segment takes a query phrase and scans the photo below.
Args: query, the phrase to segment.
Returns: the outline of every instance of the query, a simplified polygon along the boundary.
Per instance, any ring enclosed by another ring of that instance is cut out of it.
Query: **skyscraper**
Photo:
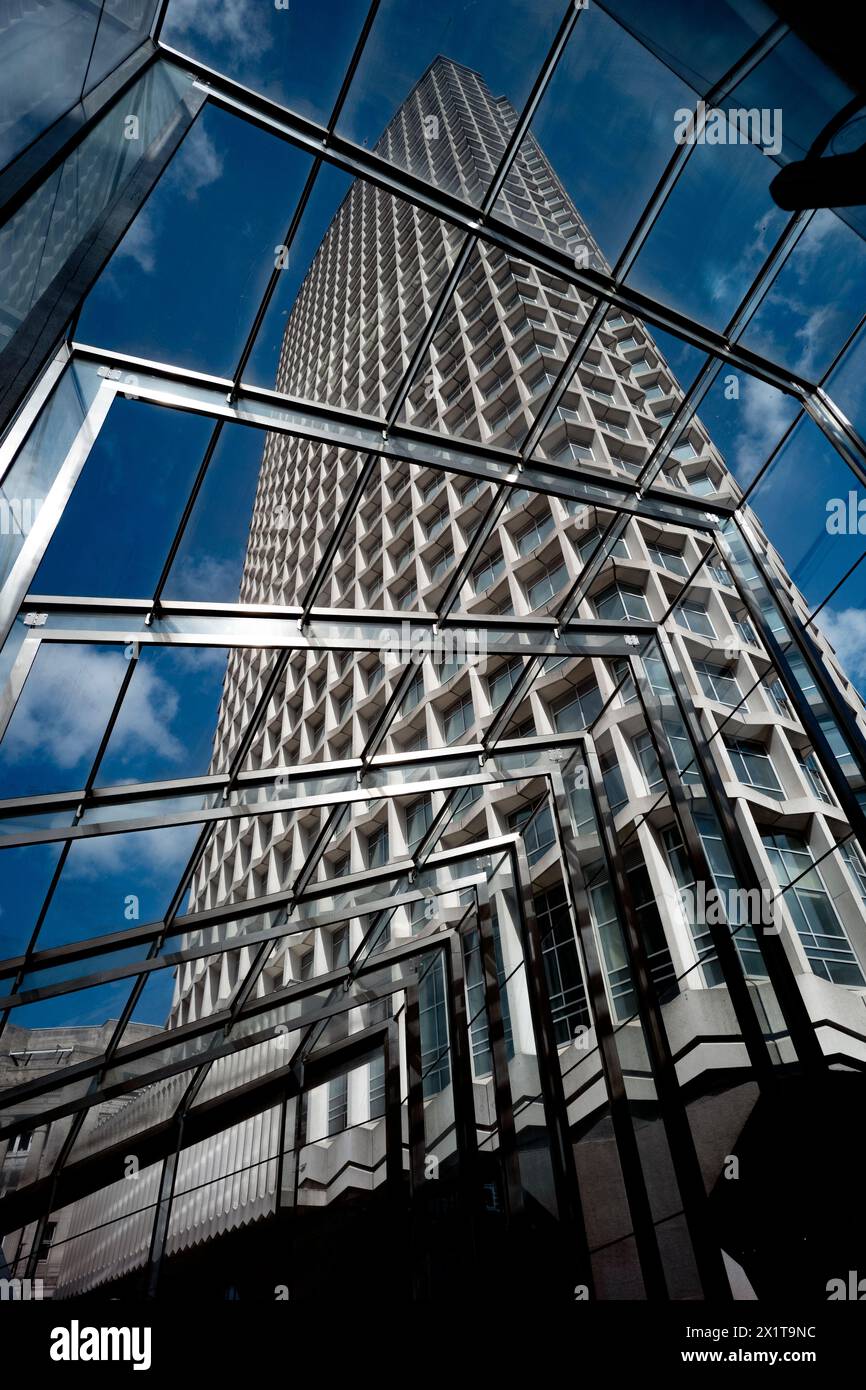
[[[525,846],[553,1032],[563,1076],[586,1236],[596,1288],[609,1297],[638,1296],[648,1277],[647,1248],[632,1250],[639,1200],[626,1211],[638,1176],[659,1224],[669,1223],[662,1264],[669,1297],[696,1296],[712,1263],[687,1215],[689,1173],[716,1188],[750,1123],[764,1134],[748,1067],[763,1046],[770,1068],[793,1060],[795,1020],[810,1017],[825,1051],[847,1065],[861,1045],[845,1036],[864,983],[866,867],[758,631],[750,598],[778,636],[773,597],[748,584],[751,545],[801,618],[808,611],[753,513],[744,507],[709,559],[707,535],[676,509],[678,497],[705,497],[708,510],[732,510],[740,490],[697,416],[679,411],[685,393],[654,338],[638,318],[611,308],[596,317],[589,294],[483,240],[483,228],[427,350],[414,352],[462,242],[454,227],[359,179],[341,204],[307,273],[286,326],[276,385],[283,393],[370,415],[385,413],[408,367],[415,371],[404,417],[412,425],[494,450],[514,447],[562,470],[579,463],[587,498],[548,496],[504,472],[501,486],[405,459],[374,466],[350,449],[271,433],[265,446],[240,595],[241,603],[393,610],[396,630],[412,613],[483,618],[577,617],[592,626],[657,624],[664,636],[643,655],[645,682],[638,684],[624,655],[460,658],[440,645],[406,677],[408,652],[298,651],[287,660],[250,747],[243,734],[265,691],[266,652],[231,650],[212,762],[222,772],[241,749],[246,770],[341,762],[381,749],[393,756],[536,736],[569,768],[572,823],[563,825],[537,786],[542,765],[492,786],[357,800],[335,821],[329,804],[222,822],[194,880],[191,911],[262,898],[292,886],[319,844],[318,884],[414,859],[447,802],[451,808],[433,843],[446,850],[517,833]],[[379,1189],[385,1157],[385,1062],[378,1056],[315,1085],[290,1118],[304,1145],[289,1179],[277,1155],[286,1144],[286,1116],[279,1106],[183,1153],[170,1216],[169,1254],[241,1228],[281,1203],[327,1208]],[[240,942],[236,951],[188,960],[178,969],[171,1025],[191,1024],[234,1002],[335,974],[368,951],[410,940],[431,922],[430,898],[341,921],[335,886],[328,921],[315,912],[269,950]],[[394,116],[376,148],[393,162],[481,207],[518,117],[507,100],[492,96],[481,75],[438,57]],[[539,1096],[544,1091],[525,941],[511,888],[490,875],[496,970],[522,1166],[519,1180],[536,1236],[554,1207]],[[497,197],[496,213],[599,271],[609,267],[539,144],[527,135]],[[647,1056],[653,1034],[594,819],[600,812],[561,738],[590,731],[631,906],[666,1036],[658,1051],[682,1090],[680,1152]],[[82,1202],[77,1229],[88,1232],[108,1205],[119,1221],[71,1243],[68,1290],[121,1276],[145,1261],[144,1226],[122,1219],[160,1192],[156,1170],[135,1188],[119,1184]],[[427,1149],[445,1175],[456,1150],[447,983],[440,963],[422,977],[419,1028]],[[481,945],[472,937],[465,958],[476,1124],[494,1155],[503,1145]],[[731,895],[751,893],[709,792],[707,757],[725,794],[767,913],[730,914]],[[286,1042],[280,1034],[215,1066],[213,1090],[277,1066]],[[458,919],[471,893],[457,872],[432,908],[432,921]],[[812,628],[828,669],[862,729],[865,711],[818,628]],[[320,580],[330,536],[360,477],[365,479],[350,526]],[[155,1089],[103,1122],[121,1138],[156,1101]],[[345,1037],[393,1012],[387,997],[360,1003]],[[226,936],[285,924],[268,910],[212,929]],[[724,1254],[759,1279],[769,1236],[749,1269],[740,1229]],[[486,1177],[491,1224],[510,1202],[495,1166]],[[600,1072],[598,999],[604,1000],[616,1032]],[[723,910],[714,915],[694,866],[704,854]],[[649,502],[639,517],[623,505],[635,479]],[[588,981],[588,936],[594,936],[602,973]],[[830,740],[835,736],[817,690],[812,712]],[[574,860],[566,875],[560,853],[563,828]],[[724,960],[719,938],[732,928],[737,945]],[[623,1088],[617,1113],[609,1089],[614,1072]],[[170,1100],[182,1092],[172,1079],[159,1085]],[[584,915],[584,937],[576,935],[571,908]],[[574,902],[574,872],[586,899]]]

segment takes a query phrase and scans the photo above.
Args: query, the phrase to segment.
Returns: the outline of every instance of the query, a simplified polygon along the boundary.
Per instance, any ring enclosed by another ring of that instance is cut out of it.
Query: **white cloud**
[[[170,166],[166,178],[173,188],[177,189],[190,201],[194,201],[202,189],[217,181],[224,171],[222,157],[200,119],[193,126],[182,144],[178,154]]]
[[[155,246],[156,238],[156,229],[151,211],[145,206],[135,220],[115,253],[117,260],[126,257],[134,261],[145,274],[152,274],[156,266]]]
[[[843,668],[851,680],[858,681],[866,677],[866,609],[849,608],[836,611],[828,607],[819,614],[816,620],[833,647]]]
[[[741,376],[741,424],[730,463],[740,483],[749,482],[779,439],[790,420],[790,412],[781,393],[757,378]]]
[[[108,875],[125,872],[130,874],[130,892],[135,892],[134,875],[146,870],[158,874],[175,872],[179,875],[187,862],[199,830],[199,825],[184,825],[84,839],[74,843],[64,869],[64,879],[88,882],[98,882]]]
[[[60,769],[70,769],[95,752],[126,669],[126,660],[119,652],[59,645],[46,648],[32,673],[2,746],[6,759],[13,764],[35,757]],[[183,744],[169,731],[179,705],[178,694],[143,661],[134,672],[111,742],[115,750],[120,739],[128,756],[152,753],[175,762],[183,756]]]
[[[715,260],[707,261],[703,269],[704,281],[713,303],[737,302],[746,285],[754,276],[763,264],[770,250],[771,238],[775,239],[784,221],[784,215],[776,210],[772,210],[752,226],[752,240],[739,244],[736,255],[729,256],[724,265]]]
[[[211,601],[237,602],[241,578],[241,567],[238,558],[219,558],[208,555],[199,556],[185,555],[180,558],[169,580],[167,592],[173,596],[185,599],[199,599]]]
[[[262,11],[271,0],[174,0],[170,1],[165,34],[198,36],[215,45],[235,45],[246,59],[259,57],[272,47],[273,39]]]
[[[195,123],[166,173],[163,182],[189,201],[195,201],[200,191],[218,180],[223,172],[223,160],[213,141],[202,124]],[[134,262],[144,274],[151,275],[156,272],[164,223],[157,191],[157,201],[150,200],[141,210],[115,253],[111,269],[117,269],[117,262],[125,258]],[[112,277],[110,269],[102,279],[111,285],[118,297],[123,294],[123,277]]]

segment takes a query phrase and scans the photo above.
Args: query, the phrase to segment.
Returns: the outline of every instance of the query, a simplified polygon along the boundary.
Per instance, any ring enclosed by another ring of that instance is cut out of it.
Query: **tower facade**
[[[416,362],[415,348],[461,247],[461,233],[381,189],[357,180],[341,204],[311,264],[286,325],[276,382],[279,391],[364,414],[386,415],[401,380],[415,370],[402,418],[414,426],[490,447],[521,448],[532,438],[533,458],[578,468],[598,483],[594,502],[570,502],[513,484],[456,594],[453,579],[494,499],[493,485],[421,464],[384,461],[374,470],[314,601],[333,609],[442,615],[443,608],[483,616],[557,614],[567,598],[579,619],[659,624],[667,661],[678,674],[771,911],[771,925],[827,1053],[852,1058],[862,1050],[850,1027],[866,989],[866,867],[725,559],[749,537],[804,620],[808,610],[753,513],[745,507],[718,555],[702,565],[707,537],[694,526],[606,509],[616,479],[637,479],[675,415],[684,391],[644,324],[614,309],[602,318],[549,418],[540,409],[594,309],[577,287],[479,239],[429,347]],[[591,729],[650,975],[664,1011],[679,1081],[707,1101],[700,1159],[712,1187],[755,1099],[728,1080],[744,1062],[729,984],[710,930],[640,694],[622,657],[550,659],[510,712],[504,735],[545,737]],[[553,819],[530,777],[459,797],[437,843],[446,848],[518,832],[526,847],[554,1031],[574,1132],[599,1140],[605,1106],[581,1078],[594,1022]],[[266,439],[240,594],[241,603],[302,604],[365,460],[348,449],[271,434]],[[298,652],[288,661],[243,765],[250,769],[334,763],[361,755],[406,664],[382,654]],[[518,118],[509,102],[492,94],[479,74],[439,57],[390,121],[377,148],[394,162],[480,205]],[[311,1091],[303,1112],[305,1163],[295,1172],[295,1199],[321,1205],[376,1186],[382,1154],[384,1068],[372,1061]],[[474,743],[493,725],[523,673],[523,657],[461,661],[443,651],[418,664],[382,745],[390,754]],[[322,807],[223,822],[196,876],[190,906],[195,911],[281,892],[294,883],[329,816]],[[654,1098],[642,1061],[638,1009],[610,883],[577,786],[574,837],[630,1101],[652,1127]],[[275,1155],[255,1145],[280,1143],[277,1121],[240,1126],[215,1159],[205,1145],[185,1150],[168,1251],[243,1224],[246,1199],[184,1197],[204,1181],[226,1193],[241,1159],[260,1166],[249,1197],[257,1215],[280,1188]],[[332,830],[316,871],[319,883],[413,857],[445,799],[437,792],[357,803]],[[537,140],[527,135],[498,197],[497,212],[599,270],[608,267]],[[538,1064],[519,927],[509,894],[493,891],[493,916],[509,1065],[530,1098]],[[363,917],[326,926],[311,924],[281,938],[254,979],[256,997],[345,967],[362,947],[369,924]],[[239,935],[238,949],[184,964],[178,971],[170,1025],[187,1024],[230,1005],[256,957],[235,923],[212,930]],[[448,1030],[442,981],[431,972],[421,995],[421,1056],[429,1145],[444,1159],[450,1151]],[[653,481],[656,490],[734,504],[739,487],[700,421],[692,415]],[[717,822],[707,807],[687,722],[670,713],[661,726],[720,896],[740,886]],[[230,653],[212,760],[215,771],[230,767],[272,667],[270,652],[236,648]],[[783,1065],[791,1045],[764,958],[759,922],[738,922],[737,956],[767,1041]],[[472,1006],[482,986],[470,958],[467,973],[474,1084],[480,1096],[492,1092],[489,1035]],[[393,911],[376,947],[416,935],[427,919],[417,904]],[[596,1266],[612,1297],[635,1296],[629,1263],[598,1253]],[[862,728],[864,709],[819,630],[812,628],[827,667]],[[601,1253],[625,1237],[601,1198],[589,1241]],[[81,1254],[80,1270],[121,1259],[109,1233]],[[694,1296],[685,1236],[670,1278],[683,1297]],[[663,662],[646,658],[650,694],[665,702],[671,693]],[[648,1163],[650,1195],[676,1217],[677,1201]],[[585,1148],[577,1164],[590,1194],[593,1166]],[[274,1067],[280,1041],[251,1064]],[[220,1076],[242,1075],[243,1060],[230,1059]]]

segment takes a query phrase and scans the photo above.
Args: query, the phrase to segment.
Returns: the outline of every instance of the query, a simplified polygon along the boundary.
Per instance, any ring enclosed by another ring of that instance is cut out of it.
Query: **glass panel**
[[[222,693],[226,674],[227,652],[225,648],[149,648],[141,651],[99,769],[96,786],[105,787],[121,783],[151,781],[169,777],[189,777],[209,771],[214,741],[214,713]]]
[[[858,322],[866,286],[866,249],[861,236],[826,209],[818,208],[785,261],[744,334],[743,344],[809,380],[819,380]]]
[[[95,647],[84,645],[41,644],[0,746],[0,787],[4,796],[34,795],[83,788],[127,667],[122,649],[113,646]]]
[[[307,117],[325,122],[329,117],[368,10],[367,0],[327,0],[314,6],[287,3],[262,5],[255,0],[234,0],[231,5],[204,6],[171,0],[162,32],[161,40]]]
[[[119,931],[162,919],[193,848],[200,826],[192,825],[82,839],[72,843],[36,945],[38,950]],[[170,1000],[171,982],[166,978],[163,982]]]
[[[429,319],[452,260],[464,235],[429,213],[359,178],[350,185],[344,174],[326,172],[317,178],[315,189],[306,208],[257,339],[245,378],[293,396],[382,417],[404,382],[411,354]],[[375,258],[360,256],[360,248],[375,226],[379,251]],[[317,323],[316,335],[310,336],[310,321]],[[323,317],[322,298],[330,306]]]
[[[95,442],[57,526],[31,587],[34,593],[135,598],[152,596],[213,427],[208,421],[193,415],[132,402],[118,395]]]
[[[555,302],[573,338],[575,324],[587,314],[574,289],[550,276],[539,277],[527,264],[505,255],[500,249],[481,242],[472,249],[469,262],[412,383],[401,414],[411,425],[459,438],[482,441],[509,451],[518,447],[544,399],[565,354],[562,331],[557,329],[549,306]]]
[[[5,225],[0,233],[0,349],[4,348],[50,286],[55,288],[40,311],[50,315],[63,284],[61,277],[101,219],[123,195],[133,174],[173,121],[190,86],[190,79],[166,63],[154,64],[122,100],[113,107]],[[133,115],[138,123],[133,137],[126,116]],[[94,341],[104,341],[106,336],[98,332]],[[89,191],[86,197],[79,196],[83,187]]]
[[[738,484],[745,489],[750,484],[797,414],[799,407],[796,399],[741,371],[726,371],[723,366],[712,385],[699,403],[697,423],[705,429],[722,464],[732,472]]]
[[[670,0],[663,6],[648,8],[639,0],[606,0],[606,8],[633,34],[683,77],[698,92],[707,92],[735,64],[770,27],[777,17],[761,0],[722,0],[713,7],[712,25],[699,22],[691,0]]]
[[[3,477],[0,492],[0,580],[5,582],[24,546],[26,540],[76,438],[80,437],[85,453],[92,438],[79,435],[102,382],[94,368],[75,364],[65,370],[22,448]]]
[[[238,603],[254,507],[263,461],[263,439],[261,431],[229,427],[223,429],[211,460],[166,582],[165,595],[167,599],[224,603]],[[282,447],[277,436],[267,437],[265,457]],[[328,532],[323,518],[317,514],[316,527],[319,543]],[[281,530],[282,516],[278,501],[276,523]],[[282,450],[290,451],[289,441],[283,437]],[[246,591],[245,601],[250,602],[251,595]],[[286,532],[290,518],[287,508]]]
[[[106,75],[115,69],[137,46],[149,34],[160,0],[102,0],[101,16],[87,73],[86,89],[90,90]]]
[[[721,330],[729,323],[772,245],[787,223],[787,215],[773,203],[767,188],[776,168],[755,145],[739,142],[739,133],[724,117],[711,118],[726,143],[697,143],[657,220],[627,279],[637,288],[660,299],[714,329]],[[734,262],[728,252],[732,244],[740,249]]]
[[[77,101],[83,88],[100,14],[98,5],[85,4],[83,0],[51,0],[51,3],[35,6],[10,6],[4,16],[2,83],[4,91],[3,118],[0,124],[0,169],[9,162]]]
[[[470,7],[448,0],[440,6],[419,7],[413,0],[390,0],[380,8],[337,128],[358,143],[368,144],[402,167],[473,202],[481,201],[511,128],[561,21],[561,7],[553,0],[538,0],[530,12],[517,0],[485,0]],[[397,105],[407,102],[405,119],[392,120]],[[489,41],[492,31],[498,35],[495,46]]]
[[[110,343],[113,348],[152,360],[177,362],[187,367],[225,375],[233,372],[270,275],[282,253],[283,239],[310,168],[310,158],[280,140],[207,104],[162,178],[133,223],[85,302],[76,336],[84,342]],[[235,255],[226,256],[226,245],[236,247]]]
[[[866,433],[866,329],[861,329],[828,379],[826,389],[833,400],[858,429],[861,434]]]
[[[784,559],[788,574],[812,608],[820,603],[866,549],[866,495],[849,468],[824,435],[809,418],[800,421],[749,499],[770,541]],[[799,498],[796,513],[789,504],[792,494]]]
[[[0,956],[6,958],[23,954],[28,946],[59,858],[60,846],[50,844],[6,849],[0,853]],[[0,982],[0,989],[5,993],[10,983],[8,979]]]
[[[607,269],[615,263],[665,167],[671,154],[671,135],[659,113],[692,104],[690,90],[598,6],[588,5],[579,20],[542,101],[497,205],[496,213],[542,240],[572,251],[579,268]]]

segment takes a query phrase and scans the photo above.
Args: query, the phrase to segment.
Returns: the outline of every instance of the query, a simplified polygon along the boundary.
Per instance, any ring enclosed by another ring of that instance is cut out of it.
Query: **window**
[[[716,484],[710,476],[706,474],[701,474],[690,479],[689,484],[690,490],[698,496],[710,496],[715,494],[718,490]]]
[[[841,856],[852,876],[862,901],[866,907],[866,864],[859,848],[852,837],[839,846]]]
[[[692,766],[694,759],[686,733],[681,724],[674,720],[664,720],[664,727],[673,758],[682,780],[685,784],[700,784],[698,771]],[[664,777],[655,750],[651,735],[646,731],[638,736],[634,744],[645,778],[649,792],[653,794],[665,787]]]
[[[707,697],[729,707],[740,707],[745,711],[749,710],[747,702],[743,701],[740,688],[732,667],[721,666],[705,661],[696,661],[694,665],[702,690]]]
[[[648,541],[647,547],[651,560],[657,565],[677,575],[686,576],[688,572],[684,557],[680,552]]]
[[[419,798],[408,807],[406,813],[406,842],[411,853],[421,841],[432,820],[432,803],[429,794]]]
[[[535,812],[529,807],[520,808],[509,817],[509,828],[518,832],[523,837],[529,863],[533,864],[543,857],[555,843],[555,834],[549,805],[545,802]]]
[[[599,760],[610,810],[614,814],[625,805],[628,799],[620,766],[612,750],[601,755]]]
[[[450,519],[449,512],[446,506],[438,510],[424,525],[424,534],[427,541],[431,540],[441,532],[448,523]]]
[[[368,837],[367,843],[368,857],[368,867],[372,868],[384,865],[389,861],[389,841],[387,825],[382,825],[373,831]]]
[[[431,500],[439,491],[444,484],[445,480],[443,474],[439,474],[435,477],[426,483],[422,489],[422,498],[425,503]],[[458,389],[464,389],[465,384]]]
[[[602,534],[599,529],[594,529],[578,544],[577,548],[583,564],[587,563],[601,540]],[[607,555],[622,558],[629,559],[629,552],[625,539],[619,538],[610,545],[609,540],[605,542]]]
[[[485,489],[486,483],[479,479],[475,479],[462,488],[460,495],[462,505],[467,506]]]
[[[561,562],[547,567],[526,587],[527,600],[533,609],[539,608],[553,598],[560,591],[567,581],[567,572],[565,564]]]
[[[641,765],[649,792],[653,793],[663,788],[665,784],[651,736],[648,732],[643,732],[637,738],[634,745]]]
[[[791,717],[791,709],[781,681],[777,679],[762,682],[762,687],[771,708],[784,717]]]
[[[443,720],[443,732],[446,742],[451,742],[459,738],[469,730],[474,724],[474,709],[471,694],[467,694],[462,697],[445,712]]]
[[[498,709],[507,697],[524,669],[524,662],[518,657],[514,657],[496,670],[487,680],[488,695],[492,708]]]
[[[463,788],[462,792],[458,792],[458,798],[455,806],[454,819],[462,819],[475,804],[483,798],[483,788],[477,785],[470,787]]]
[[[475,928],[466,936],[465,957],[467,1003],[471,1026],[470,1031],[473,1069],[478,1078],[492,1073],[492,1061],[488,1017],[485,1000],[485,977],[480,934]],[[491,920],[497,979],[499,987],[503,1027],[508,1059],[514,1057],[514,1052],[507,987],[507,977],[502,958],[496,910],[492,903]],[[460,901],[467,901],[462,895]]]
[[[313,968],[314,954],[313,950],[308,950],[298,958],[297,979],[301,981],[309,980],[313,975]]]
[[[556,378],[555,374],[542,368],[527,384],[531,398],[555,382]]]
[[[831,803],[832,799],[827,789],[815,755],[809,750],[801,750],[796,753],[798,764],[805,780],[810,789],[819,800],[826,803]]]
[[[638,925],[646,950],[651,975],[662,1002],[675,996],[679,991],[674,968],[656,901],[654,889],[640,850],[635,848],[627,855],[626,870],[633,898]]]
[[[401,707],[401,713],[405,715],[412,711],[424,697],[424,679],[422,666],[418,666],[405,693]]]
[[[535,903],[552,1018],[557,1043],[561,1045],[570,1042],[578,1027],[588,1027],[590,1019],[575,937],[563,886],[558,886],[536,897]]]
[[[822,978],[841,985],[859,986],[864,984],[864,976],[805,840],[796,833],[764,833],[762,839],[785,902],[790,912],[812,971]]]
[[[549,512],[542,518],[533,518],[530,524],[515,537],[516,548],[521,556],[525,556],[542,544],[553,529],[554,525],[553,519]]]
[[[733,581],[728,571],[725,567],[716,565],[708,565],[707,568],[710,575],[719,583],[725,587],[729,588],[733,588]]]
[[[436,582],[443,577],[449,568],[454,558],[453,550],[449,549],[442,553],[438,559],[430,565],[430,578],[431,582]]]
[[[57,1230],[57,1222],[48,1221],[45,1226],[37,1254],[37,1261],[42,1262],[49,1258],[50,1252]]]
[[[587,865],[586,878],[590,886],[589,896],[591,915],[600,937],[615,1018],[625,1020],[636,1012],[636,998],[632,987],[630,969],[611,885],[600,863]]]
[[[741,640],[745,645],[756,646],[758,645],[756,636],[749,622],[745,619],[735,618],[733,624]]]
[[[619,688],[618,694],[622,704],[630,704],[638,699],[637,692],[627,659],[618,659],[612,665],[612,674],[615,685]]]
[[[463,664],[458,656],[450,659],[443,658],[433,658],[433,664],[437,679],[440,685],[446,684],[454,676],[463,669]]]
[[[686,462],[692,460],[697,457],[697,452],[692,444],[688,440],[675,445],[670,452],[670,456],[679,462]]]
[[[368,1084],[369,1118],[373,1120],[384,1116],[386,1106],[385,1083],[385,1064],[384,1053],[379,1053],[369,1065]]]
[[[704,605],[691,600],[682,600],[673,612],[677,622],[694,633],[713,638],[717,635]]]
[[[719,964],[712,941],[712,934],[704,922],[698,919],[697,912],[698,901],[695,881],[688,856],[677,827],[670,827],[663,832],[663,841],[670,871],[679,892],[679,900],[691,933],[695,950],[706,984],[710,987],[724,983],[724,975]]]
[[[715,888],[719,894],[725,909],[725,916],[731,928],[745,973],[752,978],[764,978],[767,973],[763,960],[762,953],[749,918],[749,895],[740,888],[729,859],[719,826],[713,816],[699,813],[695,819],[707,857]],[[762,902],[754,919],[764,920],[765,907]]]
[[[841,731],[831,714],[819,716],[818,722],[837,761],[842,762],[846,761],[853,762],[853,755],[847,745]]]
[[[403,610],[410,608],[417,598],[418,592],[417,585],[412,581],[400,594],[397,599],[398,607]]]
[[[558,732],[572,732],[587,728],[599,714],[602,706],[601,694],[594,680],[590,678],[568,691],[552,704],[551,708],[555,726]]]
[[[748,785],[776,799],[783,799],[784,795],[768,751],[759,743],[736,739],[726,740],[726,745],[736,776],[741,783]]]
[[[341,969],[349,964],[349,931],[348,924],[335,929],[331,935],[331,970]]]
[[[445,989],[441,957],[437,956],[426,969],[419,987],[419,1021],[420,1027],[422,1087],[425,1098],[439,1093],[448,1085],[450,1076],[449,1053]]]
[[[556,461],[594,461],[595,457],[592,448],[571,438],[566,438],[552,451],[552,458]]]
[[[635,585],[613,584],[596,597],[594,601],[599,618],[610,620],[637,619],[648,619],[650,615],[643,591]]]
[[[34,1135],[32,1131],[23,1131],[13,1137],[9,1144],[8,1153],[18,1155],[26,1154],[30,1151]]]
[[[348,1075],[344,1074],[331,1080],[329,1084],[328,1095],[328,1136],[333,1135],[345,1129],[348,1121]]]
[[[495,556],[485,558],[479,566],[472,572],[472,583],[476,594],[482,594],[492,586],[504,571],[505,567],[505,562],[501,552]]]

